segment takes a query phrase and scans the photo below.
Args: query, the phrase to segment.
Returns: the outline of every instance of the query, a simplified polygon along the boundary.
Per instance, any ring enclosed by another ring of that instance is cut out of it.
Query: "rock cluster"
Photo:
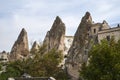
[[[44,40],[43,44],[47,46],[46,49],[47,47],[47,51],[48,51],[54,48],[54,49],[59,50],[65,51],[64,50],[64,41],[65,31],[65,27],[66,29],[65,25],[59,17],[57,16],[53,24],[51,29],[49,30],[51,31],[48,31]]]
[[[108,36],[108,32],[114,32],[114,34],[119,35],[119,33],[120,32],[116,32],[116,29],[119,31],[120,29],[117,29],[120,28],[119,26],[119,24],[117,28],[116,28],[111,29],[106,21],[103,21],[103,23],[93,23],[92,18],[89,12],[86,12],[86,13],[83,17],[74,36],[74,38],[69,36],[66,36],[66,40],[65,37],[65,29],[66,29],[65,25],[59,17],[57,16],[51,28],[47,33],[45,38],[42,44],[46,46],[45,51],[46,49],[46,52],[52,49],[60,50],[65,52],[65,48],[68,48],[66,47],[65,46],[65,42],[63,41],[67,40],[66,41],[68,44],[69,49],[70,50],[66,49],[67,60],[66,58],[65,64],[67,71],[67,72],[71,78],[71,80],[79,80],[79,72],[78,72],[81,68],[82,64],[87,62],[88,60],[88,52],[91,48],[92,44],[94,44],[100,42],[99,40],[103,39],[105,37],[100,35],[102,35],[106,34],[106,37],[111,37],[109,36]],[[11,60],[15,60],[19,59],[24,58],[27,56],[32,56],[27,54],[29,54],[28,40],[27,33],[24,28],[22,30],[18,38],[14,44],[10,53],[10,58]],[[34,43],[31,50],[32,53],[36,53],[37,52],[34,52],[38,50],[40,46],[36,43],[38,42],[34,42]],[[114,36],[113,35],[113,33],[109,33],[109,35]],[[107,33],[103,33],[106,31]],[[71,44],[72,41],[72,46]],[[69,43],[70,41],[70,45]]]
[[[26,30],[23,28],[21,32],[20,33],[20,34],[14,44],[10,53],[10,60],[15,60],[20,59],[26,57],[29,53],[28,40],[28,38]]]

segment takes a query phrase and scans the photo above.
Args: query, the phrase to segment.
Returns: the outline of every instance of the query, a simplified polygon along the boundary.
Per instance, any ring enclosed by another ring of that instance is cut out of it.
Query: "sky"
[[[81,19],[88,10],[91,14],[92,18],[94,22],[101,22],[104,20],[105,20],[110,24],[108,25],[113,25],[117,23],[120,23],[120,0],[0,0],[0,52],[2,52],[4,50],[8,52],[10,52],[12,47],[18,36],[22,28],[25,28],[28,34],[29,44],[30,44],[36,40],[36,41],[41,42],[44,38],[46,34],[46,33],[51,27],[57,15],[58,16],[59,16],[65,24],[66,28],[66,35],[74,35],[78,26],[80,23]]]

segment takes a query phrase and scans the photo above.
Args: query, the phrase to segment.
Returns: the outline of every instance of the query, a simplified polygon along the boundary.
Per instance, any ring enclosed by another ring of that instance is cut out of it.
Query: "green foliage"
[[[31,68],[29,71],[30,71],[29,74],[31,74],[33,76],[45,76],[43,77],[54,75],[52,74],[56,74],[55,73],[59,67],[58,66],[62,59],[62,55],[61,52],[57,51],[53,49],[53,50],[50,51],[45,54],[38,53],[38,54],[34,56],[36,57],[32,59],[32,63]]]
[[[82,70],[80,72],[80,76],[81,76],[86,80],[119,80],[120,78],[120,39],[117,43],[113,40],[115,39],[111,39],[111,41],[107,42],[109,41],[103,40],[101,43],[94,46],[93,47],[90,52],[89,55],[89,59],[90,59],[87,65],[85,64],[83,64]]]
[[[56,80],[68,80],[68,76],[64,70],[60,69],[59,69],[57,73],[56,71],[56,74],[54,76]]]
[[[0,63],[0,72],[2,69],[2,63]]]
[[[53,49],[47,52],[46,50],[46,46],[42,46],[38,48],[40,49],[36,51],[35,50],[31,51],[32,58],[30,58],[23,60],[19,60],[12,62],[11,62],[7,65],[6,72],[3,72],[0,76],[0,80],[7,80],[7,78],[12,77],[19,77],[25,73],[26,73],[32,76],[33,77],[49,77],[51,76],[57,78],[57,80],[66,80],[66,78],[67,78],[65,73],[61,68],[60,66],[59,68],[59,65],[63,58],[62,52],[60,51],[56,51],[58,50]],[[61,77],[61,78],[59,77],[60,75]]]
[[[8,64],[7,68],[6,68],[6,72],[4,72],[0,74],[0,80],[7,80],[10,77],[20,76],[20,72],[16,66],[16,65],[14,65],[15,63],[10,63],[10,64]],[[14,66],[13,65],[14,65]]]

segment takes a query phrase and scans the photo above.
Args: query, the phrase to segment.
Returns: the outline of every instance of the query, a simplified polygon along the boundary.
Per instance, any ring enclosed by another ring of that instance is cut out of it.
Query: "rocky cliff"
[[[47,46],[47,51],[48,51],[54,48],[54,49],[59,50],[65,51],[64,50],[64,41],[65,31],[65,27],[66,29],[65,25],[59,17],[57,16],[53,24],[51,29],[49,30],[51,31],[48,31],[44,40],[43,44]]]
[[[20,59],[26,57],[29,53],[28,40],[28,38],[26,30],[23,28],[19,35],[12,48],[10,54],[10,58],[11,60],[15,60]]]
[[[80,69],[82,63],[87,62],[88,51],[90,47],[91,36],[91,32],[92,20],[91,16],[89,12],[86,12],[85,16],[82,18],[80,25],[79,25],[77,30],[74,36],[74,39],[72,45],[69,50],[68,53],[67,59],[66,62],[67,71],[72,80],[78,80],[79,78],[79,72],[78,72]]]

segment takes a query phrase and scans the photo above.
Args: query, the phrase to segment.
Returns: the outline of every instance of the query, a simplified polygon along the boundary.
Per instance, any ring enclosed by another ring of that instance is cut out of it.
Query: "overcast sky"
[[[82,16],[84,16],[85,12],[88,11],[91,13],[92,17],[94,22],[101,22],[104,20],[105,20],[111,25],[118,23],[120,23],[120,0],[0,0],[0,52],[4,50],[9,51],[11,50],[12,46],[16,40],[22,28],[25,28],[28,33],[29,43],[35,41],[33,40],[41,41],[43,40],[46,34],[46,33],[51,27],[56,16],[59,16],[65,24],[66,26],[66,35],[74,35],[75,32],[80,22]]]

